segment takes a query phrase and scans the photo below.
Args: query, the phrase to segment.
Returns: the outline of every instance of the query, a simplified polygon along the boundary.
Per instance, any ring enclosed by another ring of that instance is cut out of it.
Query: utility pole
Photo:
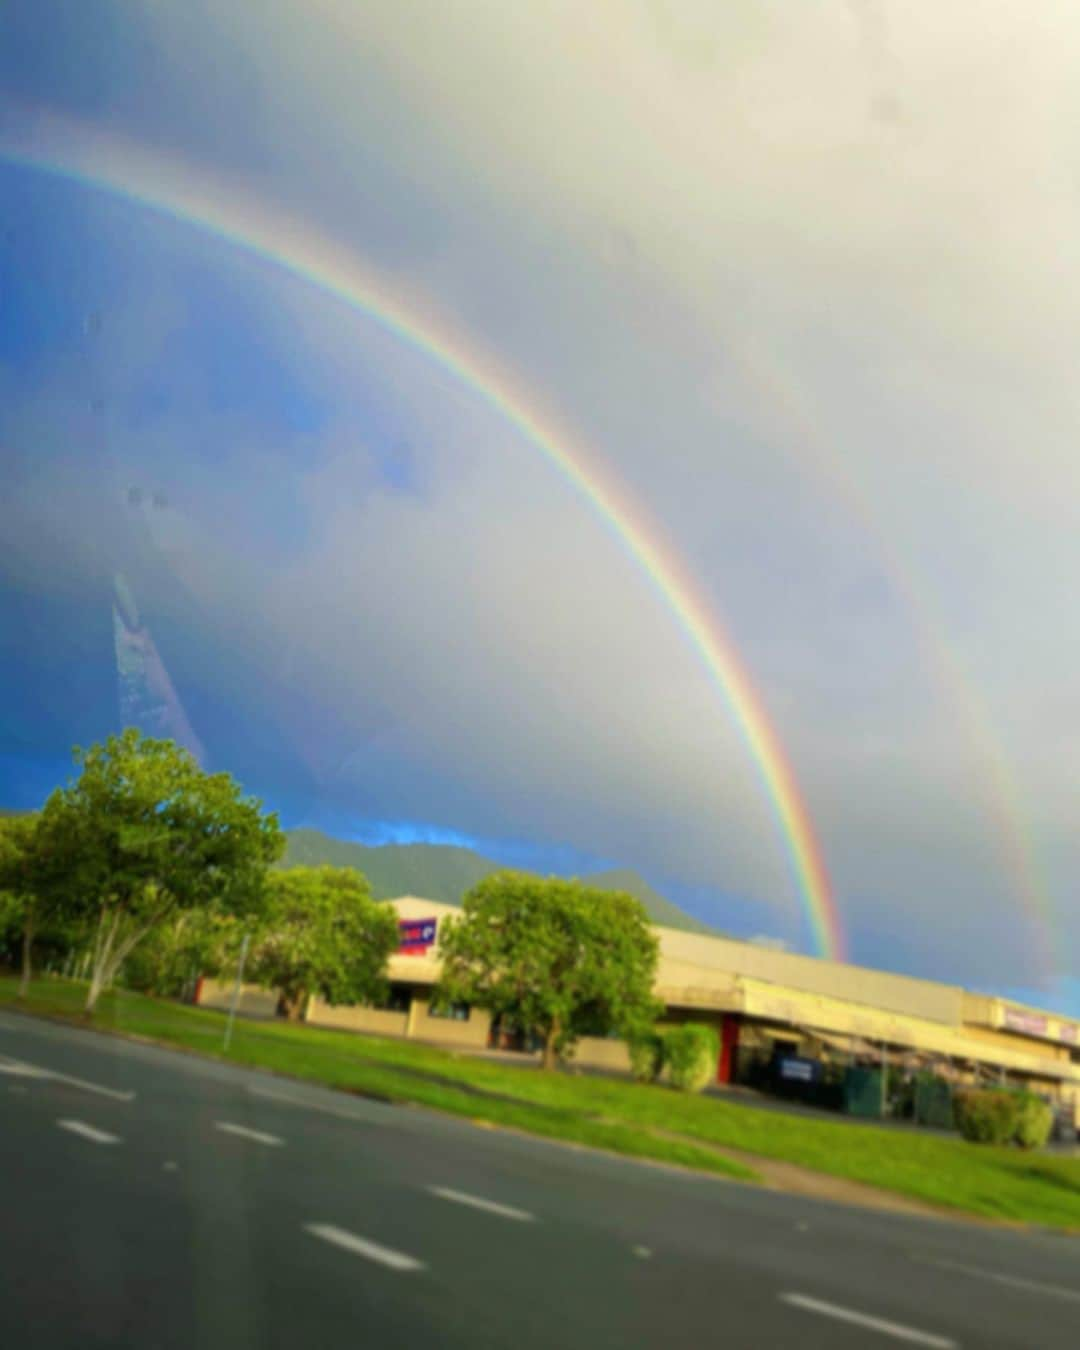
[[[230,1046],[234,1022],[242,985],[243,974],[250,938],[249,934],[245,932],[241,945],[236,979],[224,1036],[223,1049],[227,1052]]]

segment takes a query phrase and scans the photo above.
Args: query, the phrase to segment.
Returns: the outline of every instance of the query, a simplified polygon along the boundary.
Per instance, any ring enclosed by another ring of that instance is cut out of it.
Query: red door
[[[717,1083],[731,1083],[735,1056],[738,1044],[739,1023],[736,1017],[729,1015],[724,1015],[721,1024],[721,1041],[717,1072]]]

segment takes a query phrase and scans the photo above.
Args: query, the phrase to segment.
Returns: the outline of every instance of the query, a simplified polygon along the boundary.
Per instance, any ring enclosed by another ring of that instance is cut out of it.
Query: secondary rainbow
[[[840,461],[837,449],[823,430],[806,391],[790,377],[774,353],[737,338],[724,357],[737,366],[742,380],[760,395],[760,405],[775,415],[781,443],[798,446],[800,457],[809,456],[818,474],[824,476],[831,490],[863,530],[903,608],[920,653],[922,663],[943,695],[977,758],[981,771],[976,780],[976,794],[983,799],[993,830],[992,839],[1027,920],[1039,979],[1050,988],[1062,974],[1058,944],[1055,940],[1059,920],[1030,825],[1030,814],[988,711],[935,609],[931,587],[919,580],[918,573],[891,542],[879,510]]]
[[[701,659],[734,720],[756,766],[781,831],[792,873],[817,953],[842,960],[846,943],[822,853],[793,771],[760,698],[732,642],[656,532],[546,414],[542,420],[516,390],[512,378],[488,356],[469,350],[395,280],[395,294],[390,296],[348,250],[296,220],[191,167],[101,129],[35,112],[0,133],[0,159],[83,184],[200,228],[292,274],[365,315],[454,375],[538,449],[589,503],[641,569]]]

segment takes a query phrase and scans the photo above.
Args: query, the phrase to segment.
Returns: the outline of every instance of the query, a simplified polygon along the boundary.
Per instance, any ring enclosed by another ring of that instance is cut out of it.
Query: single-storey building
[[[1080,1124],[1080,1021],[954,986],[776,950],[734,940],[657,927],[660,950],[656,986],[668,1022],[696,1021],[714,1024],[721,1043],[716,1075],[720,1083],[751,1082],[769,1064],[796,1078],[825,1065],[876,1064],[915,1070],[928,1068],[954,1082],[1003,1082],[1027,1086],[1054,1100]],[[441,970],[436,950],[439,924],[460,910],[413,896],[390,901],[399,914],[403,945],[389,963],[390,994],[383,1007],[330,1006],[313,997],[306,1018],[315,1025],[408,1038],[466,1049],[524,1048],[513,1028],[493,1027],[487,1012],[462,1005],[442,1007],[431,998]],[[574,1061],[586,1068],[628,1071],[628,1050],[622,1040],[586,1037],[577,1044]],[[277,1001],[269,992],[245,985],[238,1005],[241,1012],[273,1015]],[[207,1006],[227,1007],[233,991],[227,980],[202,982],[198,1000]]]

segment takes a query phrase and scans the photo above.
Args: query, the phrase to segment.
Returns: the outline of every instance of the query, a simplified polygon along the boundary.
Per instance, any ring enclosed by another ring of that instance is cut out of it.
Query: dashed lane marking
[[[96,1083],[23,1061],[0,1055],[0,1072],[11,1076],[31,1078],[62,1083],[118,1101],[131,1102],[135,1097],[135,1091],[121,1091]]]
[[[331,1224],[319,1223],[307,1223],[303,1228],[311,1235],[354,1254],[399,1272],[414,1272],[424,1269],[424,1263],[409,1255],[392,1249]]]
[[[114,1144],[122,1142],[120,1137],[105,1131],[100,1130],[82,1121],[71,1119],[58,1119],[56,1123],[61,1128],[88,1140],[100,1144]]]
[[[227,1121],[219,1121],[214,1124],[219,1131],[256,1142],[266,1146],[275,1147],[282,1147],[285,1142],[281,1137]]]
[[[933,1350],[955,1350],[956,1342],[951,1339],[902,1324],[821,1300],[803,1294],[790,1292],[779,1295],[782,1302],[805,1311],[864,1328],[906,1343],[929,1347]]]
[[[432,1186],[428,1188],[431,1193],[445,1200],[519,1222],[532,1222],[536,1218],[530,1212],[468,1193],[445,1187]]]

